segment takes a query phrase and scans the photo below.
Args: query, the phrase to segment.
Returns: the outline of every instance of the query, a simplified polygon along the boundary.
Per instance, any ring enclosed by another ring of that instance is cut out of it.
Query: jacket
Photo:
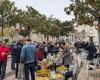
[[[30,63],[35,62],[35,51],[36,49],[34,45],[30,43],[31,44],[27,44],[22,47],[21,54],[20,58],[22,63],[26,64]]]
[[[14,44],[10,45],[10,47],[11,55],[15,55],[16,51],[15,51],[17,46],[15,45],[17,44],[12,43]]]
[[[7,57],[10,53],[10,49],[8,47],[4,47],[0,46],[0,61],[7,61]],[[4,52],[4,53],[8,53],[8,54],[4,56],[2,53]]]
[[[17,45],[16,49],[15,58],[16,63],[20,63],[20,57],[21,53],[22,45]]]
[[[38,61],[42,61],[44,57],[43,52],[40,48],[37,48],[36,51],[36,60]]]
[[[63,62],[65,66],[67,65],[71,65],[72,63],[72,58],[71,54],[73,53],[70,53],[70,49],[72,48],[67,48],[66,50],[65,48],[64,55]]]

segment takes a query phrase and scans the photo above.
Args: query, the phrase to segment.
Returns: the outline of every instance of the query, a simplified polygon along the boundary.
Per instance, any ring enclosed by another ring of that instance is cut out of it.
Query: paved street
[[[88,66],[86,61],[85,63],[84,61],[83,66],[78,77],[78,80],[100,80],[100,69],[96,69],[95,66],[90,66],[94,69],[92,70],[88,70]]]
[[[14,73],[16,72],[12,70],[11,70],[10,66],[11,68],[11,58],[8,59],[8,60],[6,72],[6,79],[4,80],[14,80],[15,78]]]

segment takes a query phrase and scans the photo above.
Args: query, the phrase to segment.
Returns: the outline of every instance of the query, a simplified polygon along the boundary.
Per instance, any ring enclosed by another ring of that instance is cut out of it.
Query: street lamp
[[[94,24],[96,29],[98,30],[98,34],[99,42],[99,54],[100,52],[100,17],[98,21],[94,21],[94,23],[92,24]]]

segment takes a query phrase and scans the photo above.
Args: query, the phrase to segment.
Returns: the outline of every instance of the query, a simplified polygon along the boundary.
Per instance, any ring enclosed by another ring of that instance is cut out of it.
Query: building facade
[[[75,31],[76,29],[75,34],[76,40],[85,41],[90,41],[88,42],[92,41],[96,43],[97,45],[99,43],[98,32],[95,27],[95,26],[84,25],[80,25],[76,27],[75,26]]]

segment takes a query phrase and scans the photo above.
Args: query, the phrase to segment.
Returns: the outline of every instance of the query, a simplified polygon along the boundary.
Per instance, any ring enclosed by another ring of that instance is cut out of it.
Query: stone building
[[[76,27],[75,26],[75,31],[76,29],[75,34],[76,40],[85,41],[92,41],[96,43],[97,45],[99,42],[98,36],[98,32],[95,27],[95,26],[84,25],[80,25]]]

